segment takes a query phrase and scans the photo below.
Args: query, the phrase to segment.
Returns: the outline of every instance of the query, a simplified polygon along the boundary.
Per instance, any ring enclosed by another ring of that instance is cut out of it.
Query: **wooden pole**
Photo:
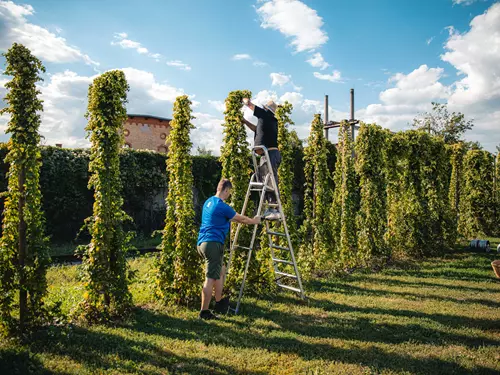
[[[325,95],[324,104],[325,111],[324,118],[324,124],[327,125],[329,120],[328,111],[329,106],[328,103],[328,95]],[[325,128],[324,131],[325,138],[328,140],[329,133],[329,129]]]

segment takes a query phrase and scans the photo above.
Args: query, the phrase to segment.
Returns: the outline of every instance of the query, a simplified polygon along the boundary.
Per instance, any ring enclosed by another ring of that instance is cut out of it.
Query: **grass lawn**
[[[26,345],[4,340],[0,344],[0,374],[267,374],[500,374],[500,281],[495,279],[489,262],[500,257],[499,253],[460,251],[417,263],[395,265],[378,273],[357,273],[347,276],[311,282],[306,285],[309,301],[303,302],[291,294],[282,293],[278,297],[261,299],[245,298],[240,315],[213,322],[204,322],[197,319],[197,309],[158,307],[151,298],[151,287],[146,274],[151,269],[152,257],[144,257],[131,260],[132,267],[139,270],[139,276],[132,287],[137,308],[131,320],[119,326],[70,327],[54,328],[39,333]],[[63,299],[63,308],[67,310],[78,301],[82,292],[76,280],[78,267],[73,266],[56,266],[49,271],[50,299]]]

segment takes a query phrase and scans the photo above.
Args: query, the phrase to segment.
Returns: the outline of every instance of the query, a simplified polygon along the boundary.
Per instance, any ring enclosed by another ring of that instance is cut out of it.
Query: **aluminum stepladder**
[[[266,192],[270,192],[275,193],[277,204],[266,203],[268,207],[278,209],[283,232],[273,231],[268,220],[264,220],[272,259],[276,282],[279,287],[299,293],[301,298],[305,300],[305,295],[296,261],[281,202],[273,172],[267,148],[263,146],[255,146],[252,151],[252,157],[254,172],[251,176],[241,214],[244,215],[253,190],[259,192],[259,204],[257,208],[256,215],[260,217],[265,201]],[[248,251],[243,278],[239,292],[237,303],[235,308],[228,308],[237,315],[240,307],[246,280],[248,270],[259,227],[258,223],[254,226],[249,247],[239,245],[238,242],[240,231],[243,224],[239,223],[236,230],[231,246],[225,280],[229,274],[232,260],[236,249],[240,248]],[[263,181],[259,181],[259,166],[257,162],[257,153],[258,149],[262,151],[265,157],[268,173],[264,176]],[[286,238],[287,247],[277,245],[273,239],[274,237],[278,237]],[[276,257],[276,250],[285,251],[289,254],[290,259],[284,259]],[[293,266],[293,274],[291,273],[280,271],[279,265]],[[280,282],[283,277],[296,283],[297,287]]]

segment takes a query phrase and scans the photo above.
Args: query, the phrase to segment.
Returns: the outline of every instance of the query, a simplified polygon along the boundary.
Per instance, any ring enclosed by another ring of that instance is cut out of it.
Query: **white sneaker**
[[[273,221],[280,220],[281,218],[279,211],[273,208],[272,209],[268,209],[263,215],[262,218],[265,220]]]

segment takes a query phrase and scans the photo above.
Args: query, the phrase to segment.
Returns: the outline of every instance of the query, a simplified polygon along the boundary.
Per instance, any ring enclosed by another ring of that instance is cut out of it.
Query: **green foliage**
[[[44,233],[45,222],[42,210],[41,194],[39,182],[41,161],[39,148],[40,136],[38,132],[40,124],[40,113],[43,109],[42,101],[37,97],[40,93],[35,84],[41,80],[39,74],[46,71],[41,61],[32,55],[30,50],[15,42],[5,55],[7,67],[3,74],[14,77],[4,85],[8,92],[4,99],[7,105],[0,113],[11,115],[6,132],[12,134],[8,144],[8,153],[5,160],[10,166],[8,173],[8,189],[4,206],[2,226],[2,237],[0,241],[0,323],[8,332],[16,328],[16,323],[12,315],[15,307],[14,292],[19,292],[19,328],[22,332],[29,326],[34,326],[42,322],[47,315],[44,306],[44,298],[47,292],[46,270],[50,260],[48,254],[47,239]]]
[[[242,102],[243,98],[251,98],[251,92],[247,90],[236,90],[229,93],[225,101],[225,120],[223,125],[223,129],[224,136],[221,151],[220,161],[222,166],[222,176],[231,180],[233,188],[229,203],[235,211],[241,213],[249,181],[251,171],[249,163],[251,156],[249,145],[246,139],[246,132],[243,123]],[[233,256],[230,272],[226,281],[226,287],[235,291],[238,286],[238,280],[242,279],[247,252],[242,249],[235,249]],[[240,232],[238,240],[242,243],[249,243],[250,239],[250,235],[249,228],[244,226]],[[231,225],[231,240],[235,234],[236,225]],[[251,207],[247,207],[247,212],[252,212]]]
[[[459,211],[461,197],[463,193],[463,161],[466,150],[464,143],[460,142],[449,146],[449,151],[451,167],[451,172],[449,192],[449,199],[452,221],[453,219],[453,224],[452,228],[453,238],[452,242],[456,241]]]
[[[388,164],[387,168],[388,178],[387,201],[388,209],[388,229],[386,233],[386,240],[393,252],[407,254],[413,256],[422,256],[436,253],[451,245],[452,235],[451,227],[452,223],[448,199],[449,177],[449,160],[443,140],[423,132],[415,130],[394,134],[388,143]]]
[[[466,131],[472,129],[474,124],[472,120],[466,120],[465,115],[460,112],[456,112],[448,113],[447,104],[442,103],[432,102],[432,112],[423,114],[413,120],[413,126],[419,130],[427,131],[430,134],[442,137],[445,143],[452,144],[459,142]]]
[[[386,157],[385,152],[388,135],[387,131],[383,130],[380,126],[362,123],[359,130],[355,145],[356,161],[356,170],[360,180],[360,209],[357,215],[358,253],[361,261],[367,261],[373,256],[387,255],[387,248],[384,239],[387,223],[386,198]]]
[[[123,201],[121,194],[120,166],[119,153],[123,143],[123,124],[126,118],[125,104],[129,87],[123,71],[115,70],[104,73],[96,78],[90,86],[88,95],[87,130],[90,137],[91,145],[89,169],[90,174],[89,187],[94,189],[94,197],[93,216],[86,221],[91,237],[90,244],[86,247],[82,265],[84,277],[85,295],[81,306],[83,310],[82,315],[87,321],[100,321],[124,316],[132,306],[132,298],[128,288],[131,276],[124,256],[130,248],[131,235],[123,230],[123,223],[130,219],[122,209]]]
[[[343,268],[355,266],[358,262],[356,228],[356,205],[357,191],[356,179],[353,156],[353,148],[351,136],[350,127],[347,122],[343,122],[339,129],[339,133],[338,154],[336,162],[336,168],[334,174],[334,188],[333,202],[331,207],[333,242],[335,246],[335,256],[339,266]]]
[[[167,142],[171,143],[168,151],[167,168],[169,179],[168,184],[169,188],[166,203],[167,208],[161,248],[161,253],[156,265],[157,269],[156,278],[156,296],[164,303],[172,302],[179,304],[187,304],[192,301],[198,296],[202,280],[201,259],[196,251],[196,235],[194,225],[193,188],[192,159],[189,153],[192,146],[190,138],[190,130],[195,127],[191,124],[192,117],[191,102],[187,95],[178,96],[174,104],[172,125]]]
[[[328,170],[328,157],[327,142],[324,136],[323,123],[319,114],[316,114],[313,120],[307,146],[304,151],[304,158],[305,166],[304,170],[305,180],[304,205],[304,220],[300,230],[301,231],[302,243],[299,253],[299,262],[306,277],[314,272],[318,271],[320,267],[325,268],[326,264],[332,257],[332,248],[330,228],[329,208],[331,204],[332,195],[330,174]]]
[[[494,188],[496,203],[495,207],[496,211],[495,216],[496,222],[495,226],[497,235],[500,235],[500,151],[498,145],[497,148],[497,153],[495,161],[495,183]]]
[[[493,181],[494,171],[493,167],[494,159],[492,154],[486,151],[478,150],[469,150],[465,155],[463,163],[464,177],[464,184],[460,202],[458,228],[459,233],[468,239],[481,238],[493,232],[494,216],[494,212]]]

